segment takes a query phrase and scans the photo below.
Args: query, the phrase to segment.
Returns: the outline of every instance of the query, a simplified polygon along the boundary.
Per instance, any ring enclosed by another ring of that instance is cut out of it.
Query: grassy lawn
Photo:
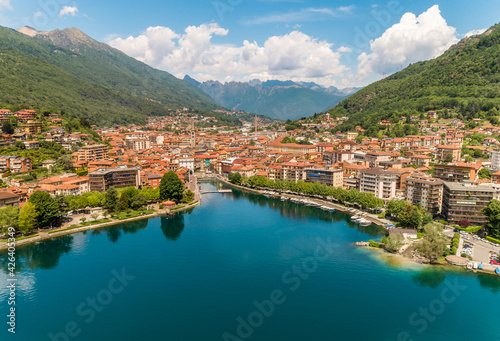
[[[32,235],[22,236],[15,239],[17,241],[34,237],[36,237],[40,234],[36,234]],[[3,239],[1,240],[0,241],[1,242],[8,242],[8,239]]]

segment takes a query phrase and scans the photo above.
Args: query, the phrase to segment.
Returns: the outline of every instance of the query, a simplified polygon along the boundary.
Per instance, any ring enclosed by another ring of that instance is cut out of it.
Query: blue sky
[[[292,79],[298,81],[313,81],[326,86],[333,85],[339,87],[366,85],[396,71],[412,62],[436,57],[469,32],[487,28],[500,21],[500,0],[435,0],[365,1],[249,0],[120,1],[22,0],[0,0],[0,24],[13,28],[29,25],[39,30],[52,30],[56,28],[77,27],[97,40],[105,42],[146,63],[181,77],[186,73],[200,80],[216,79],[221,81],[259,79]]]

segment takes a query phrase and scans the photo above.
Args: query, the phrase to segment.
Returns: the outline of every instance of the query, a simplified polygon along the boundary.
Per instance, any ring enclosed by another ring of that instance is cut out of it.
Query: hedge
[[[489,236],[486,236],[486,238],[487,240],[495,243],[500,244],[500,240]]]

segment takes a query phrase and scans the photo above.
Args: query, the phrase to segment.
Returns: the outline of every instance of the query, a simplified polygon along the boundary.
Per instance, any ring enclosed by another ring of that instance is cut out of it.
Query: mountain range
[[[98,42],[75,28],[45,32],[40,32],[26,26],[17,31],[0,26],[0,102],[8,104],[22,104],[34,107],[53,108],[64,111],[77,117],[84,117],[93,124],[132,123],[145,123],[147,115],[168,115],[172,110],[187,107],[200,113],[217,115],[232,125],[240,123],[238,118],[211,112],[223,108],[215,103],[206,93],[189,83],[179,79],[166,72],[155,69],[103,43]]]
[[[369,85],[341,102],[335,107],[328,111],[332,117],[348,117],[347,121],[337,128],[341,130],[348,130],[353,129],[358,125],[367,130],[367,135],[372,135],[379,130],[379,122],[384,119],[396,124],[402,116],[419,115],[428,111],[440,111],[444,113],[457,116],[461,119],[482,118],[496,124],[500,123],[498,116],[500,112],[500,23],[481,34],[465,38],[448,49],[443,55],[431,60],[416,63],[384,79]]]
[[[187,74],[183,79],[198,87],[204,91],[220,105],[232,109],[242,110],[265,115],[269,117],[283,120],[290,119],[296,119],[324,111],[332,107],[359,89],[355,88],[344,89],[340,90],[332,86],[327,88],[311,82],[300,82],[271,80],[263,82],[259,80],[254,80],[247,82],[230,82],[222,83],[218,81],[207,81],[200,83]]]

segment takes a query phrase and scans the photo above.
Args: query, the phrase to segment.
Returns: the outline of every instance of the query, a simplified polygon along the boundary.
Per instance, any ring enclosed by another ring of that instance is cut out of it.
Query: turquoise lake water
[[[1,253],[0,290],[0,340],[36,341],[41,340],[170,340],[174,341],[229,340],[284,341],[317,340],[500,340],[500,278],[416,265],[407,266],[380,253],[352,246],[354,242],[380,238],[384,232],[375,226],[361,227],[350,221],[349,216],[233,190],[233,194],[203,194],[203,204],[191,211],[171,217],[159,217],[62,237],[17,249],[16,335],[7,332],[8,296],[5,252]],[[210,184],[203,184],[206,189],[214,187]]]

